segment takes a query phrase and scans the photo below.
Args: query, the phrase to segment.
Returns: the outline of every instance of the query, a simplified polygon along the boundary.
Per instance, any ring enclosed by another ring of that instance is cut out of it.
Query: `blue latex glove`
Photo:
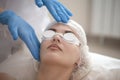
[[[43,6],[44,5],[45,5],[51,14],[57,22],[61,22],[65,23],[68,22],[69,18],[70,20],[70,16],[72,16],[72,13],[66,8],[57,0],[35,0],[36,5],[39,7]]]
[[[33,57],[37,60],[39,61],[40,59],[39,53],[40,47],[40,43],[36,36],[36,35],[32,27],[20,17],[18,16],[13,12],[8,10],[9,11],[5,11],[1,13],[0,14],[0,23],[3,24],[8,25],[8,28],[10,32],[11,33],[14,40],[17,40],[19,36],[22,40],[23,40],[31,52]]]
[[[35,2],[38,7],[42,7],[43,5],[43,1],[41,0],[35,0]]]

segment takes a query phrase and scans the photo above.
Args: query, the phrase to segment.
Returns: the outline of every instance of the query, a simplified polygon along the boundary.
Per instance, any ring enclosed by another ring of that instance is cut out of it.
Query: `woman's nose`
[[[61,38],[63,38],[59,35],[55,35],[53,38],[53,41],[60,43],[61,42]]]

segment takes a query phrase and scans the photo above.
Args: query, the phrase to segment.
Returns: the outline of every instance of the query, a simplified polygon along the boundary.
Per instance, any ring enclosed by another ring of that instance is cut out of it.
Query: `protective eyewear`
[[[80,44],[80,42],[77,37],[76,37],[74,33],[70,32],[62,34],[63,33],[58,33],[52,30],[46,30],[43,34],[43,39],[52,39],[55,35],[59,35],[62,39],[69,43],[75,44],[78,45]]]

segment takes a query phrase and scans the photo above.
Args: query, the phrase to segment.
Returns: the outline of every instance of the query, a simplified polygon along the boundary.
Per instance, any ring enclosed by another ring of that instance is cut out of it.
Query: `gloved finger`
[[[39,61],[40,61],[40,43],[36,36],[33,36],[32,34],[32,39],[31,39],[35,47],[33,49],[35,48],[37,50],[34,51],[34,55],[33,55],[36,60]]]
[[[40,43],[38,39],[35,34],[32,34],[30,38],[31,38],[31,41],[33,45],[34,46],[30,49],[35,49],[35,51],[33,50],[31,51],[34,57],[37,61],[40,61]],[[35,52],[32,52],[33,51]]]
[[[27,35],[27,32],[25,36],[21,33],[19,33],[20,38],[22,39],[29,49],[34,59],[36,59],[38,62],[40,59],[39,52],[40,48],[40,44],[34,32],[33,32],[29,30],[30,32],[29,31]]]
[[[57,22],[61,22],[61,20],[57,13],[56,8],[58,7],[50,6],[52,7],[46,6],[51,14]]]
[[[17,40],[18,38],[18,34],[16,29],[11,27],[11,25],[8,25],[8,28],[14,40]]]
[[[36,36],[35,35],[31,35],[30,39],[31,41],[32,46],[29,46],[29,41],[27,42],[28,44],[29,49],[31,50],[32,55],[34,58],[35,59],[38,61],[40,61],[40,44]]]
[[[58,15],[61,19],[61,23],[62,22],[66,23],[68,20],[68,16],[62,7],[62,5],[58,3],[57,4],[55,7],[56,7],[56,11]]]
[[[61,11],[58,11],[58,13],[60,17],[62,22],[67,23],[70,17],[66,12],[63,7],[62,5],[58,5]]]
[[[43,5],[43,4],[42,0],[35,0],[35,4],[39,7],[42,7]]]

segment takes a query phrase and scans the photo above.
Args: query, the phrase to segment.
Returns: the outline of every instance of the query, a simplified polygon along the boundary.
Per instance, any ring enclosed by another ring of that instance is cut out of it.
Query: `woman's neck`
[[[50,66],[46,65],[40,65],[39,71],[37,76],[37,80],[69,80],[70,77],[72,73],[73,69],[74,68],[64,68],[66,67],[62,68],[64,67],[55,66],[51,65],[52,66],[48,65]]]

